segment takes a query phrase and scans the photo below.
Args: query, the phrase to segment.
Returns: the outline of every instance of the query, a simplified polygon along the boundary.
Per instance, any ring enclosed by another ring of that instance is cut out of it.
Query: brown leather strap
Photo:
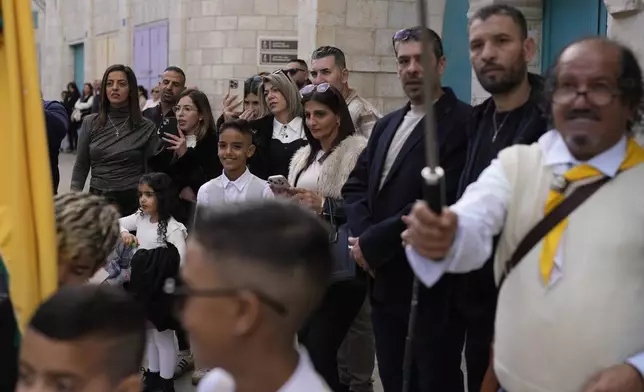
[[[554,228],[574,211],[578,207],[605,184],[610,181],[613,177],[604,177],[597,181],[581,186],[576,189],[538,223],[532,228],[519,244],[509,260],[506,264],[506,270],[502,276],[499,284],[499,288],[513,268],[514,269],[527,254],[536,245]]]

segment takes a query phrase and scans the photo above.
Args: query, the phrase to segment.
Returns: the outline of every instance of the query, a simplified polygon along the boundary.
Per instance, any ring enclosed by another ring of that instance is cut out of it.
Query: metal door
[[[606,36],[607,13],[603,0],[544,0],[542,67],[545,71],[554,62],[559,52],[567,45],[576,40],[588,36]]]
[[[135,28],[134,39],[133,64],[139,85],[144,86],[148,91],[158,83],[159,76],[163,73],[168,64],[168,28],[167,21],[159,24],[142,26]]]
[[[82,92],[84,81],[85,83],[84,70],[84,44],[79,44],[71,46],[73,56],[73,60],[74,80],[78,87],[81,92]]]

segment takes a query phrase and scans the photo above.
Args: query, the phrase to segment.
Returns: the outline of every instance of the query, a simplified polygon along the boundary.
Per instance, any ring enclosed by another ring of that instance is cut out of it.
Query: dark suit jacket
[[[69,118],[66,110],[62,103],[55,101],[44,101],[44,107],[45,121],[48,143],[48,147],[54,194],[56,194],[60,179],[58,164],[59,158],[59,152],[62,140],[65,138],[69,125]]]
[[[342,192],[345,200],[345,209],[352,234],[359,237],[359,244],[367,262],[375,273],[372,289],[373,298],[380,301],[409,303],[413,274],[406,259],[400,236],[405,227],[401,217],[409,212],[414,202],[423,197],[420,172],[425,165],[424,120],[419,123],[404,144],[380,190],[379,186],[384,163],[392,139],[410,107],[409,105],[387,115],[376,123],[368,143]],[[435,104],[439,150],[439,162],[446,174],[446,194],[448,206],[455,201],[460,176],[463,168],[467,146],[466,125],[471,109],[469,105],[458,100],[450,88],[444,88],[445,93]]]

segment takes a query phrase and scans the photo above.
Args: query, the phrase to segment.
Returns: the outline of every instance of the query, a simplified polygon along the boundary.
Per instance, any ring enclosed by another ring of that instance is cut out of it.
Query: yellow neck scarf
[[[543,242],[543,246],[540,258],[540,272],[545,285],[548,285],[555,262],[555,257],[561,237],[568,223],[566,218],[548,233]],[[629,138],[627,144],[626,157],[619,167],[619,171],[624,171],[644,162],[644,150],[633,138]],[[587,164],[582,164],[567,171],[563,176],[567,182],[573,182],[603,175],[600,171]],[[545,207],[545,214],[549,213],[565,199],[564,194],[551,189],[548,195]]]

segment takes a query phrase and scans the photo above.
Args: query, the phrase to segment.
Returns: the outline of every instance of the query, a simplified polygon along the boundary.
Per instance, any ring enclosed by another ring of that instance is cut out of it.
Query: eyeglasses
[[[569,85],[560,86],[556,88],[552,96],[552,102],[559,104],[567,104],[573,102],[578,96],[583,95],[590,103],[598,106],[602,106],[610,104],[616,96],[622,94],[616,89],[604,84],[598,84],[596,85],[588,86],[585,91],[580,91],[577,86]]]
[[[402,29],[396,32],[392,38],[393,43],[400,41],[405,41],[411,39],[416,40],[420,40],[421,36],[421,28],[419,27],[412,28]]]
[[[328,83],[322,83],[318,85],[311,84],[307,85],[300,90],[300,94],[302,95],[306,95],[311,93],[315,91],[320,93],[324,93],[325,92],[330,88],[330,84]]]
[[[164,288],[164,292],[175,297],[176,301],[177,310],[181,311],[183,308],[188,297],[209,297],[213,298],[222,297],[233,297],[238,296],[241,292],[248,291],[256,295],[259,300],[272,309],[281,316],[284,316],[288,314],[286,307],[281,303],[256,290],[227,288],[209,289],[200,290],[192,289],[186,286],[178,286],[177,281],[173,278],[169,278],[165,280]]]
[[[156,89],[154,89],[150,92],[154,93],[158,93],[160,91]]]

